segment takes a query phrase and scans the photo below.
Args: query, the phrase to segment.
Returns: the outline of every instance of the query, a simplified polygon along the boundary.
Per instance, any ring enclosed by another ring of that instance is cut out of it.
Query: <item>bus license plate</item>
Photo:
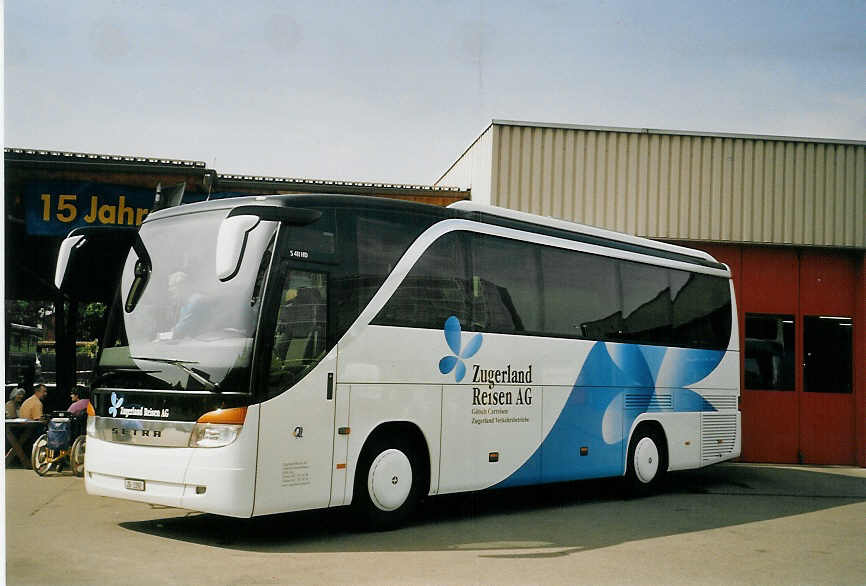
[[[129,479],[125,479],[125,488],[129,490],[140,491],[145,491],[145,481],[143,480]]]

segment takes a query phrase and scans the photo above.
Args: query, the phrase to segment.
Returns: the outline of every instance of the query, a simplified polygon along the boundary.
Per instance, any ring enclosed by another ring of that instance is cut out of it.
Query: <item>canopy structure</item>
[[[110,305],[119,273],[130,246],[131,239],[148,212],[161,206],[242,195],[283,193],[306,194],[326,193],[376,196],[445,205],[469,197],[469,190],[437,186],[394,184],[358,181],[306,179],[217,173],[203,162],[167,158],[80,153],[14,148],[4,150],[5,184],[5,299],[53,302],[54,329],[47,335],[56,337],[57,383],[59,389],[71,388],[76,383],[75,346],[79,305],[96,301]],[[55,268],[59,249],[65,237],[74,230],[86,235],[87,263],[72,255],[70,269],[59,291],[55,286]],[[7,334],[6,357],[8,362],[10,340]],[[156,198],[158,185],[163,187],[160,198]]]

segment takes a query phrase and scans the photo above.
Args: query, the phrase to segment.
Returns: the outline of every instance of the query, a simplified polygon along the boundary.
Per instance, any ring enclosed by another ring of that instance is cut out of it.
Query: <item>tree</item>
[[[94,302],[86,304],[80,311],[78,323],[77,338],[79,340],[91,341],[101,337],[103,333],[104,325],[103,315],[105,311],[105,307],[104,303]]]
[[[49,301],[11,300],[6,300],[5,305],[6,319],[6,323],[15,323],[29,326],[38,327],[42,325],[46,317],[53,314],[54,310],[54,303]]]
[[[47,329],[52,329],[50,320],[54,314],[54,303],[50,301],[6,300],[5,307],[5,318],[7,324],[12,323],[36,327],[43,327]],[[76,331],[76,340],[90,341],[95,340],[102,335],[104,326],[103,316],[106,306],[102,303],[94,302],[81,305],[79,309],[78,320]]]

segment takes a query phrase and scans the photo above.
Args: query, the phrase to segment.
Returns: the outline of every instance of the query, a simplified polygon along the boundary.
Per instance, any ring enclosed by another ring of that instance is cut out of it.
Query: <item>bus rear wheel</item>
[[[353,504],[357,519],[364,527],[374,530],[389,530],[403,525],[415,511],[419,498],[420,471],[418,467],[418,459],[412,444],[399,438],[376,438],[364,449],[356,475]]]
[[[626,487],[629,493],[634,496],[642,496],[650,493],[656,489],[667,470],[667,456],[664,442],[660,433],[650,427],[643,427],[635,431],[629,445],[626,479]]]

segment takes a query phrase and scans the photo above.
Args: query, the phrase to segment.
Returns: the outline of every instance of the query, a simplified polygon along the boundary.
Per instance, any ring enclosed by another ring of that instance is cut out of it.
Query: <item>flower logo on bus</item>
[[[116,417],[118,414],[118,412],[124,401],[123,397],[118,397],[113,391],[110,398],[112,405],[108,408],[109,413],[112,417]]]
[[[462,345],[462,333],[459,321],[456,316],[451,316],[445,321],[444,328],[444,334],[447,344],[454,354],[443,357],[439,362],[439,369],[442,374],[448,374],[453,370],[455,373],[455,378],[457,382],[461,382],[466,373],[466,367],[462,359],[468,359],[475,355],[480,348],[482,343],[482,334],[476,334],[464,348]]]

